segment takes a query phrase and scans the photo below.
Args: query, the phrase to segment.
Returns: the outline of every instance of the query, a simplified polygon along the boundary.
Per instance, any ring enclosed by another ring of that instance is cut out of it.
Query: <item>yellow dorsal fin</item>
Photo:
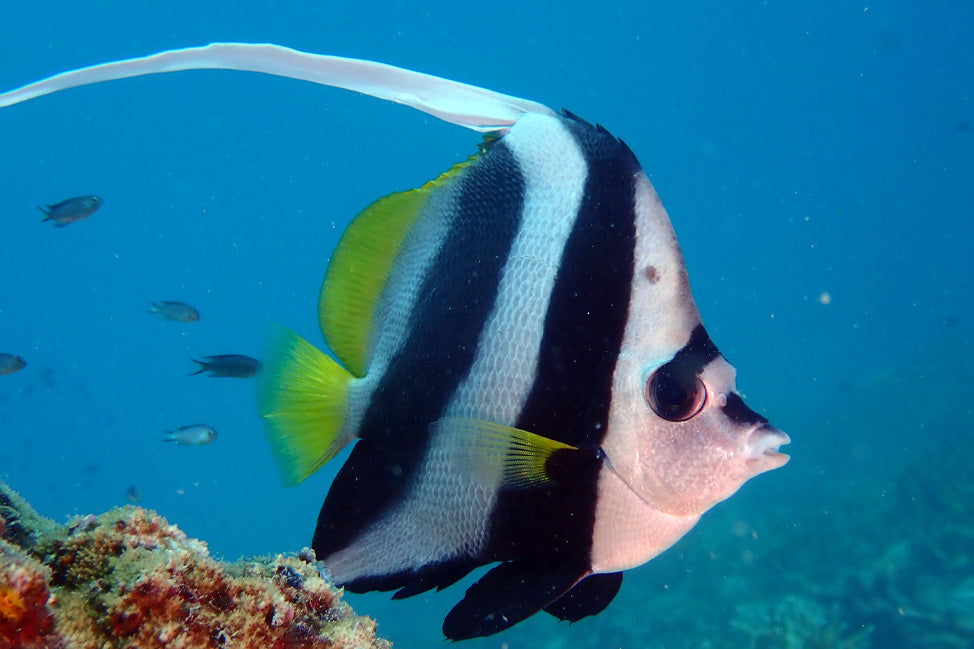
[[[481,482],[487,484],[498,484],[507,488],[529,488],[554,483],[547,469],[547,462],[556,451],[577,451],[576,447],[517,428],[475,418],[447,417],[433,422],[431,432],[437,437],[437,444],[448,450],[448,454],[462,471],[469,472]]]
[[[378,299],[387,281],[400,249],[410,229],[427,201],[432,190],[442,185],[478,156],[474,155],[419,188],[388,195],[372,203],[353,220],[343,234],[329,263],[319,298],[319,323],[325,341],[339,360],[352,375],[360,378],[365,375],[368,349],[368,342]]]

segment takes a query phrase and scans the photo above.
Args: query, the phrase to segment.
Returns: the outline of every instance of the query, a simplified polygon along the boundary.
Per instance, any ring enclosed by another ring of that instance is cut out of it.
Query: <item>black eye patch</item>
[[[768,419],[755,412],[748,407],[737,393],[732,392],[727,394],[726,399],[726,404],[721,409],[725,415],[735,423],[743,425],[768,423]]]

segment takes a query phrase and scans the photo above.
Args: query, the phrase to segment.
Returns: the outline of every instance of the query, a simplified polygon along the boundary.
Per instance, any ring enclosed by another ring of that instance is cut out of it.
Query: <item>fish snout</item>
[[[782,431],[768,424],[762,424],[752,429],[747,436],[744,455],[747,466],[756,474],[779,468],[789,461],[790,456],[779,452],[779,447],[790,443],[790,437]]]

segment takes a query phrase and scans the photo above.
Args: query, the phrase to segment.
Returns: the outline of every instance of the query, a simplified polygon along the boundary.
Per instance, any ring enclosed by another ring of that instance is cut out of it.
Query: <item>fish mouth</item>
[[[789,444],[791,440],[788,435],[774,427],[767,424],[762,424],[751,431],[747,438],[745,461],[749,468],[756,474],[779,468],[789,461],[790,456],[779,452],[780,446]]]

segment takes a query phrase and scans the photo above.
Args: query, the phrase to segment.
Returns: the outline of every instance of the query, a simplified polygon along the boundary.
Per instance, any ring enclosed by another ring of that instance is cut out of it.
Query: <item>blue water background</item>
[[[642,600],[712,573],[757,592],[770,574],[808,570],[809,549],[827,543],[852,543],[868,513],[841,505],[859,492],[881,497],[917,453],[972,436],[972,207],[974,203],[974,59],[969,41],[974,5],[967,2],[703,2],[542,3],[176,2],[7,3],[0,25],[0,89],[6,90],[66,69],[214,41],[274,42],[304,50],[379,60],[567,108],[624,139],[640,158],[668,210],[683,248],[695,297],[712,338],[735,367],[747,402],[792,436],[790,465],[748,483],[665,556],[628,574],[619,600],[597,618],[569,627],[543,615],[473,647],[577,646],[605,628],[597,646],[654,646],[654,625],[675,612],[641,607]],[[30,366],[0,380],[0,475],[44,514],[60,520],[125,504],[127,488],[222,557],[293,551],[309,544],[318,508],[338,463],[293,489],[281,488],[255,412],[253,382],[190,377],[192,356],[226,353],[260,355],[267,324],[284,323],[317,342],[316,301],[326,262],[348,220],[376,197],[421,184],[474,151],[479,136],[409,109],[336,89],[253,74],[207,71],[147,77],[76,89],[0,111],[0,351],[22,354]],[[397,603],[384,595],[348,596],[355,609],[379,619],[379,631],[400,646],[438,646],[442,616],[462,595],[463,586]],[[771,566],[706,551],[744,529],[755,539],[790,532],[792,547]],[[103,208],[87,221],[54,230],[33,206],[90,192],[104,197]],[[165,430],[192,422],[213,424],[220,438],[205,448],[178,447],[161,442]],[[196,324],[167,323],[146,312],[151,300],[186,300],[203,314]],[[714,594],[698,613],[728,627],[737,598]],[[682,629],[689,645],[719,647],[710,625]],[[810,521],[824,516],[853,538],[823,539]],[[762,516],[771,509],[782,513],[772,525]],[[610,630],[630,627],[625,643]]]

